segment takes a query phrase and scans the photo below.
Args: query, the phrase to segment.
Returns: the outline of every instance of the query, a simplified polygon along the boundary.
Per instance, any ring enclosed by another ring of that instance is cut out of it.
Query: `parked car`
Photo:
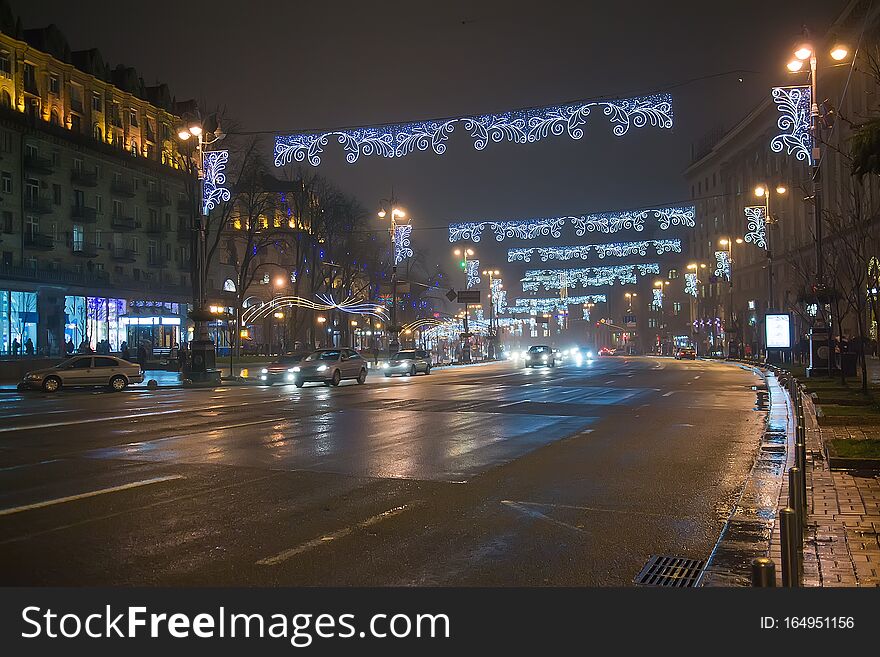
[[[675,359],[681,360],[684,359],[696,360],[696,350],[692,347],[684,347],[677,350],[675,354]]]
[[[346,348],[316,350],[301,360],[299,364],[291,368],[295,385],[301,387],[308,382],[319,382],[327,386],[338,386],[343,379],[355,379],[360,385],[365,382],[367,375],[367,365],[362,356],[352,349]]]
[[[260,376],[260,380],[265,382],[269,385],[276,383],[294,383],[295,377],[294,367],[298,365],[310,352],[304,352],[302,353],[281,355],[274,361],[261,370]]]
[[[607,347],[602,347],[597,354],[601,357],[613,356],[616,355],[616,349]]]
[[[430,355],[426,351],[417,349],[401,351],[393,355],[390,360],[382,364],[382,368],[385,376],[389,377],[395,374],[413,376],[419,372],[423,372],[426,375],[430,374],[432,363]]]
[[[131,383],[140,383],[145,379],[140,366],[117,357],[104,355],[78,355],[64,361],[55,366],[26,373],[18,388],[23,389],[40,388],[47,392],[55,392],[63,387],[96,386],[107,386],[116,391],[121,391]]]
[[[561,360],[561,354],[556,350],[546,345],[536,345],[529,348],[525,354],[524,359],[524,367],[544,366],[555,367]]]

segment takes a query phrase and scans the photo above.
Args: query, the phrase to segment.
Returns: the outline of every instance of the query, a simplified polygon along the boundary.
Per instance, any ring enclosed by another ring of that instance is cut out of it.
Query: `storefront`
[[[65,342],[72,343],[74,350],[78,350],[84,341],[92,349],[98,351],[99,344],[109,344],[109,350],[115,352],[120,351],[125,341],[132,350],[143,344],[154,349],[170,349],[181,340],[182,312],[186,313],[186,306],[178,303],[140,300],[130,301],[114,298],[75,296],[65,296]]]
[[[36,349],[37,342],[37,293],[8,290],[0,290],[0,355],[21,354],[26,353],[26,345],[29,339]]]

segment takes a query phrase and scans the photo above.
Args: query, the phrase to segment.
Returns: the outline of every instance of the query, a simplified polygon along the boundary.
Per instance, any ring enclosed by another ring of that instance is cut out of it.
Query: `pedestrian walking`
[[[25,343],[25,351],[26,355],[30,356],[34,356],[34,344],[30,336]]]
[[[146,350],[143,344],[138,346],[137,353],[137,363],[141,366],[142,370],[145,369],[147,354]]]
[[[177,353],[178,361],[178,370],[183,371],[186,364],[187,359],[188,355],[188,350],[185,343],[179,346]]]
[[[123,341],[120,348],[121,353],[121,357],[123,360],[130,361],[131,355],[129,347],[127,341]]]
[[[66,342],[65,345],[65,355],[71,355],[75,352],[75,347],[71,339],[68,337]]]
[[[17,357],[21,349],[21,344],[16,337],[14,338],[11,346],[12,352],[13,357]]]

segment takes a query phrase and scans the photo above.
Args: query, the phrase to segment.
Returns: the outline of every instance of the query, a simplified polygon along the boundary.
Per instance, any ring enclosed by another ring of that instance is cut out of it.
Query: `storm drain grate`
[[[695,586],[698,578],[704,567],[705,562],[701,560],[659,555],[652,555],[634,581],[635,585],[658,587],[675,587],[682,588]]]

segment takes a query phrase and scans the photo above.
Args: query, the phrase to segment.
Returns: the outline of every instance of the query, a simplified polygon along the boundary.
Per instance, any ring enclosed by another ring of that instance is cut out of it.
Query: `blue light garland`
[[[551,136],[567,135],[576,140],[583,138],[585,123],[594,110],[600,109],[614,126],[612,132],[619,137],[625,135],[631,127],[640,128],[648,126],[670,130],[673,125],[672,95],[666,93],[627,99],[592,101],[491,114],[388,125],[359,127],[352,129],[276,136],[274,152],[275,164],[280,167],[295,161],[319,166],[324,147],[334,138],[345,149],[347,162],[353,164],[362,156],[403,157],[413,152],[430,150],[439,155],[445,153],[447,140],[457,123],[462,123],[469,132],[476,150],[481,151],[491,142],[533,143]]]
[[[574,269],[527,270],[523,279],[521,279],[523,291],[536,291],[540,288],[547,290],[557,290],[566,289],[577,286],[586,287],[613,285],[617,282],[621,284],[634,284],[638,282],[638,275],[659,274],[659,263],[641,263],[640,264],[593,267]]]
[[[729,281],[731,277],[731,266],[729,253],[726,251],[715,251],[716,268],[714,273],[716,277],[724,277]]]
[[[480,241],[483,230],[488,228],[494,232],[496,241],[502,241],[506,238],[514,238],[526,240],[541,237],[551,236],[559,238],[566,220],[565,216],[556,218],[539,218],[523,220],[492,222],[476,222],[454,223],[449,225],[449,239],[451,243],[462,240],[470,240],[476,243]]]
[[[539,298],[517,298],[515,305],[507,307],[506,312],[509,314],[531,314],[547,312],[551,312],[557,309],[565,309],[570,305],[581,305],[591,303],[604,303],[608,300],[605,294],[594,294],[592,295],[570,296],[563,299],[559,297]]]
[[[586,260],[588,255],[593,250],[601,260],[606,257],[625,257],[633,255],[646,256],[648,249],[652,249],[659,255],[670,252],[682,253],[681,239],[664,239],[614,243],[571,246],[531,247],[509,249],[507,253],[509,263],[519,261],[530,262],[533,253],[537,253],[543,263],[552,260],[565,261],[575,259]]]
[[[626,230],[642,231],[645,227],[645,221],[652,215],[656,219],[661,230],[667,230],[674,226],[695,227],[696,210],[694,206],[653,208],[631,211],[621,211],[600,213],[571,218],[572,225],[575,227],[577,236],[582,236],[589,232],[599,232],[608,234]]]
[[[811,108],[811,88],[808,84],[799,86],[779,87],[772,88],[772,97],[780,115],[777,121],[777,127],[784,132],[773,137],[770,142],[770,148],[775,153],[781,153],[784,149],[787,155],[794,155],[796,159],[812,165]]]
[[[756,245],[757,247],[767,249],[766,236],[766,210],[765,206],[749,206],[744,208],[744,212],[747,219],[747,231],[745,235],[745,241]]]
[[[203,186],[202,209],[205,216],[221,202],[228,202],[231,198],[229,189],[224,186],[226,181],[225,169],[229,154],[228,150],[217,150],[215,151],[204,151],[203,156]]]
[[[395,266],[401,263],[405,259],[413,256],[414,253],[410,247],[410,239],[412,228],[412,224],[399,224],[395,226],[394,245],[394,262]]]
[[[698,287],[697,289],[698,281],[697,274],[693,272],[688,272],[684,274],[685,288],[685,293],[690,295],[694,297],[698,297]]]
[[[467,282],[466,288],[469,289],[475,286],[481,282],[479,266],[480,260],[467,260],[466,270]]]
[[[655,288],[651,290],[653,291],[652,307],[655,309],[662,309],[663,303],[663,290],[659,288]]]

